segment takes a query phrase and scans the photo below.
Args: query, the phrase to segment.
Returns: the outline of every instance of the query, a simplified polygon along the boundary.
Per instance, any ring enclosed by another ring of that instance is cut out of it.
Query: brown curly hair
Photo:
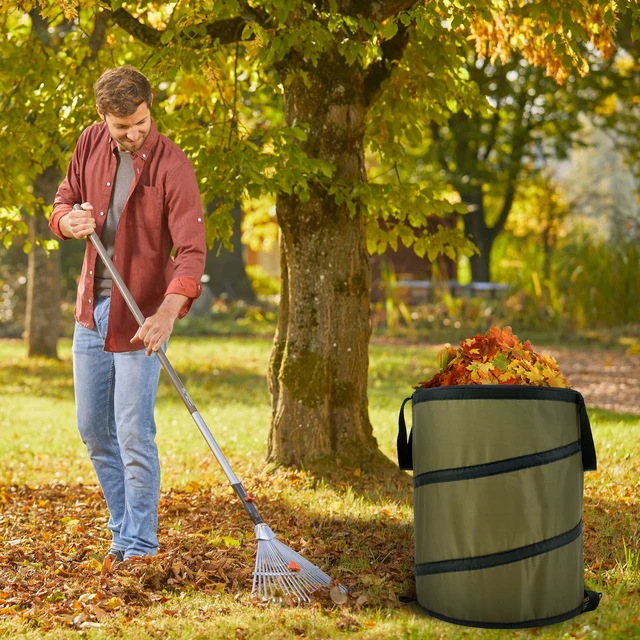
[[[144,101],[151,108],[153,96],[150,84],[146,76],[131,65],[125,65],[103,72],[94,85],[94,93],[97,106],[103,114],[107,114],[119,117],[125,117],[134,113]]]

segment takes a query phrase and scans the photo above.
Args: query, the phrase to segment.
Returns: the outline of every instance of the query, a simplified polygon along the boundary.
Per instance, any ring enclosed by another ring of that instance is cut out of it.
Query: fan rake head
[[[252,595],[262,600],[274,600],[288,596],[297,599],[299,603],[310,602],[310,596],[318,587],[328,587],[331,582],[331,577],[286,545],[278,540],[270,528],[266,524],[262,523],[255,526],[255,531],[257,542],[257,552],[252,591]],[[341,591],[346,592],[344,588],[340,587]]]

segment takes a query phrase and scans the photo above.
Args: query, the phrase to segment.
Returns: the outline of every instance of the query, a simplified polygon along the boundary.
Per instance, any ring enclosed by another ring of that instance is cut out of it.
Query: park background
[[[637,458],[640,451],[640,207],[638,203],[640,96],[638,7],[635,2],[409,2],[247,2],[109,3],[7,2],[1,4],[0,138],[4,143],[0,188],[0,626],[3,637],[245,638],[634,637],[640,632],[640,547]],[[161,377],[157,417],[162,464],[161,553],[156,564],[105,583],[99,579],[99,556],[107,548],[106,513],[86,454],[75,429],[70,349],[75,288],[84,248],[82,242],[54,242],[46,220],[79,133],[96,119],[91,87],[101,70],[128,62],[147,73],[156,92],[152,111],[160,130],[179,143],[194,163],[203,195],[209,244],[204,295],[175,330],[168,354],[232,465],[278,535],[352,589],[345,603],[326,594],[309,608],[254,606],[248,599],[255,541],[247,521],[167,378]],[[435,373],[437,350],[493,326],[509,326],[538,350],[556,356],[571,385],[586,395],[599,457],[599,471],[585,475],[585,579],[606,596],[598,611],[548,629],[507,632],[467,630],[423,617],[397,602],[412,589],[411,478],[394,468],[397,410],[414,385]],[[291,426],[305,424],[302,438]]]

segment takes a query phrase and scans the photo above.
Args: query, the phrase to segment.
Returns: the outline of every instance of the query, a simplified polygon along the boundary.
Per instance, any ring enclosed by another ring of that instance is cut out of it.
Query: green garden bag
[[[525,386],[469,385],[417,389],[401,406],[397,447],[400,469],[413,470],[414,500],[415,572],[418,604],[431,616],[453,623],[477,627],[508,628],[537,627],[563,621],[598,607],[601,594],[584,590],[582,520],[583,472],[596,469],[596,454],[584,400],[576,390]],[[408,440],[403,408],[412,399],[413,428]]]

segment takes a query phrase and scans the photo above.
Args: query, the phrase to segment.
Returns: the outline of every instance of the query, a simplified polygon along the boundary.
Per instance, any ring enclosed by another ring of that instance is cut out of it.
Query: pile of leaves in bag
[[[480,334],[463,340],[458,349],[448,346],[438,354],[439,371],[430,380],[421,382],[416,388],[426,388],[456,385],[496,384],[505,385],[522,385],[567,388],[568,384],[554,357],[536,353],[528,339],[523,344],[508,325],[503,329],[494,326],[484,335]]]

